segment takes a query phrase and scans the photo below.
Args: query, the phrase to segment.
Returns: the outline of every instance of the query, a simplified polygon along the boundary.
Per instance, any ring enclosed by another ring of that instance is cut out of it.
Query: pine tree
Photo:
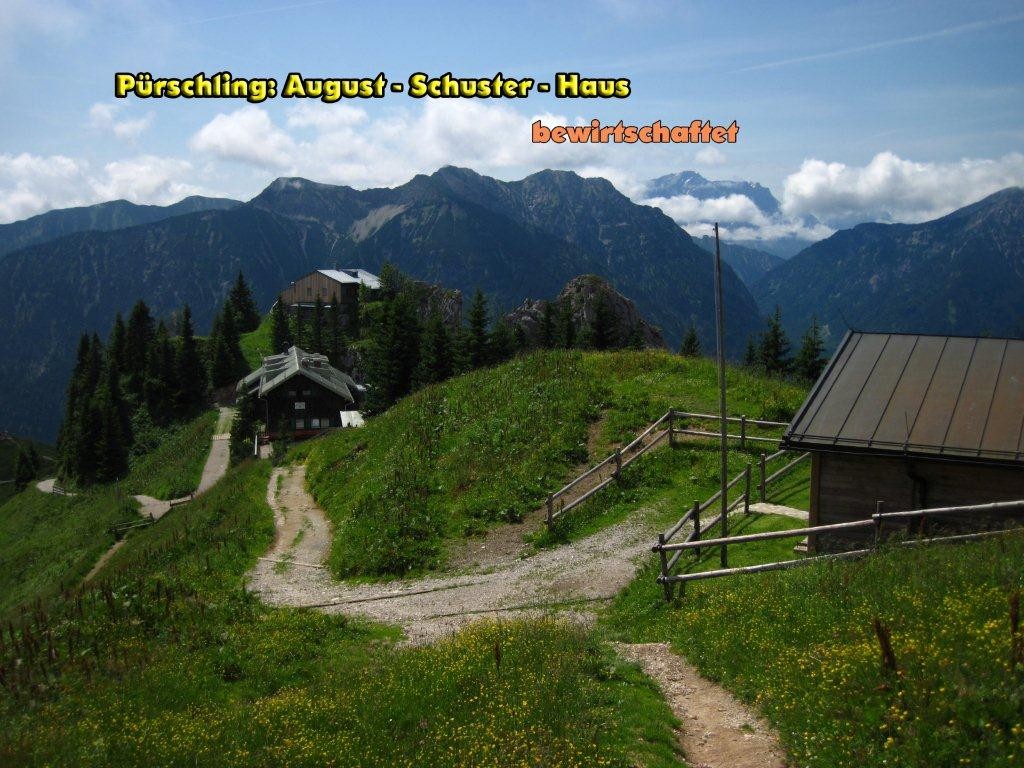
[[[338,368],[342,367],[347,350],[347,341],[341,319],[341,309],[339,305],[337,295],[332,295],[330,307],[328,311],[327,324],[327,348],[326,353],[332,365]]]
[[[460,375],[469,372],[472,368],[470,349],[470,335],[466,327],[459,325],[451,335],[452,365],[452,375]]]
[[[419,359],[414,376],[414,387],[419,388],[426,385],[443,381],[450,377],[453,371],[453,358],[451,339],[447,328],[438,312],[433,312],[424,327],[421,339]]]
[[[124,359],[118,363],[124,366],[123,372],[126,377],[127,392],[134,397],[136,402],[141,402],[148,366],[150,350],[155,334],[155,325],[147,305],[140,299],[132,309],[126,328],[125,338]]]
[[[261,322],[261,315],[250,288],[245,279],[243,273],[239,271],[237,278],[229,294],[228,301],[234,312],[237,326],[240,332],[249,332],[255,330]]]
[[[113,328],[109,338],[107,354],[115,360],[119,370],[124,371],[126,366],[126,354],[127,334],[126,327],[120,312],[116,315]]]
[[[486,300],[482,291],[478,288],[475,292],[470,308],[468,318],[468,349],[471,368],[477,368],[487,364],[489,360],[488,339],[488,329],[489,321]]]
[[[179,389],[174,347],[165,324],[161,321],[158,325],[150,356],[145,385],[145,404],[157,423],[165,424],[174,419],[176,394]],[[116,366],[116,360],[111,357],[111,365]]]
[[[195,338],[191,312],[187,303],[183,308],[180,321],[179,334],[175,364],[177,381],[175,403],[179,413],[190,413],[201,407],[205,403],[207,388],[207,374]]]
[[[695,324],[692,321],[687,332],[683,339],[680,350],[680,354],[684,357],[694,358],[701,356],[701,347],[699,338]]]
[[[491,364],[496,364],[507,360],[514,356],[516,349],[516,341],[511,328],[504,318],[499,318],[488,338],[488,359]]]
[[[104,380],[97,394],[94,407],[98,413],[98,428],[93,448],[95,469],[93,477],[86,479],[97,482],[110,482],[123,476],[127,471],[127,447],[131,437],[124,432],[123,403],[119,386],[120,374],[114,362],[110,358],[104,372]]]
[[[566,299],[560,303],[558,329],[558,339],[561,347],[567,349],[573,348],[576,344],[576,329],[570,299]]]
[[[233,311],[229,305],[225,305],[220,313],[219,320],[215,322],[215,329],[211,336],[208,363],[211,388],[218,389],[235,383],[248,372],[248,367],[240,348],[240,339]]]
[[[595,298],[593,307],[594,311],[594,316],[590,329],[590,345],[597,350],[607,350],[619,346],[619,334],[618,321],[614,314],[607,296],[602,292],[598,292]]]
[[[282,298],[279,296],[271,311],[271,354],[279,354],[285,352],[292,344],[292,335],[287,310],[283,303]]]
[[[801,344],[794,362],[794,371],[797,376],[806,381],[812,382],[818,379],[827,362],[824,356],[824,342],[816,317],[812,317],[811,324],[802,339]]]
[[[325,350],[324,339],[324,306],[322,301],[318,295],[317,295],[313,311],[310,336],[310,351],[322,354]]]
[[[790,356],[790,344],[782,326],[781,309],[777,306],[774,315],[768,319],[768,328],[762,336],[759,354],[761,364],[764,368],[765,372],[771,375],[785,375],[790,371],[792,363]]]
[[[555,318],[553,302],[545,301],[540,324],[538,344],[545,349],[550,349],[555,346],[557,339],[557,334],[555,324]]]
[[[748,336],[743,362],[744,367],[753,369],[758,368],[760,364],[759,353],[752,334]]]
[[[16,490],[23,490],[36,476],[36,469],[33,467],[31,459],[23,446],[19,445],[18,448],[14,470],[14,482]]]
[[[372,386],[368,398],[368,407],[374,411],[384,410],[411,391],[414,373],[419,363],[420,339],[420,330],[416,307],[411,297],[403,290],[391,298],[384,298],[380,321],[372,328],[367,362],[368,375]]]

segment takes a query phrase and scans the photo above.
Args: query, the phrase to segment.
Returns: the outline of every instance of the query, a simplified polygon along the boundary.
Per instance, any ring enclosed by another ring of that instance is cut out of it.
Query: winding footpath
[[[159,520],[175,506],[189,501],[213,487],[225,474],[228,468],[230,459],[230,425],[234,415],[234,409],[229,407],[220,407],[218,423],[211,441],[211,449],[204,466],[196,491],[188,496],[172,500],[161,500],[141,494],[133,497],[140,504],[139,513],[143,518],[151,516],[154,521]],[[101,556],[83,579],[83,584],[88,583],[123,545],[126,539],[122,538],[114,542]],[[53,492],[51,480],[49,490],[43,492]]]
[[[272,605],[310,608],[401,625],[410,644],[429,643],[479,618],[552,614],[585,624],[595,619],[594,605],[612,598],[632,581],[641,562],[650,555],[652,527],[644,510],[638,510],[630,519],[568,545],[523,556],[529,550],[505,537],[501,546],[486,549],[482,560],[454,574],[383,583],[351,584],[333,580],[326,565],[332,541],[332,527],[305,487],[305,466],[275,468],[268,484],[267,499],[275,515],[276,541],[249,574],[249,587]],[[784,768],[785,758],[776,736],[766,723],[718,685],[701,677],[695,668],[662,643],[614,645],[620,656],[639,665],[656,684],[681,724],[676,733],[681,748],[692,765],[704,768]]]

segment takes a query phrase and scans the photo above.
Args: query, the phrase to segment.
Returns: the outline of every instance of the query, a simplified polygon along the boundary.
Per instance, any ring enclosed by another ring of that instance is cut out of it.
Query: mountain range
[[[792,338],[802,334],[814,316],[822,325],[831,346],[835,345],[849,327],[857,330],[1021,337],[1024,333],[1024,188],[1008,188],[938,219],[920,224],[861,224],[812,245],[756,281],[753,290],[764,314],[780,306],[785,327]]]
[[[447,167],[394,188],[361,190],[293,178],[277,179],[247,204],[222,201],[205,209],[168,217],[107,231],[97,228],[60,235],[71,219],[113,221],[97,213],[37,217],[53,223],[54,239],[43,241],[45,226],[35,225],[36,242],[8,254],[0,263],[0,324],[8,331],[0,340],[0,394],[5,402],[0,429],[51,440],[56,432],[64,391],[79,333],[108,330],[116,312],[127,312],[138,297],[146,301],[157,316],[168,316],[187,301],[201,332],[209,328],[214,313],[238,271],[243,270],[261,307],[267,309],[278,292],[303,273],[327,266],[355,266],[376,270],[388,260],[413,277],[469,292],[479,287],[492,298],[496,310],[512,309],[528,297],[553,296],[573,277],[587,273],[606,277],[674,346],[692,321],[708,347],[713,337],[713,263],[704,250],[659,209],[633,203],[606,180],[560,171],[543,171],[516,182],[501,182],[466,169]],[[729,350],[736,355],[762,322],[753,296],[730,268],[724,275]],[[13,228],[18,237],[30,238],[31,228]]]
[[[125,200],[117,200],[93,205],[53,210],[27,219],[0,225],[0,258],[9,253],[22,248],[56,239],[65,235],[92,230],[107,231],[150,223],[185,214],[210,210],[225,210],[241,205],[240,201],[224,198],[190,196],[176,203],[165,206],[135,204]]]
[[[726,241],[722,241],[720,245],[721,257],[737,274],[748,288],[752,286],[761,278],[772,270],[785,262],[785,260],[768,252]],[[709,235],[694,239],[696,243],[710,253],[715,253],[715,239]]]

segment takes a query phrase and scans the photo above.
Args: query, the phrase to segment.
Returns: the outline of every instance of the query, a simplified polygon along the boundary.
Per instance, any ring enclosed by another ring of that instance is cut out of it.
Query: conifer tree
[[[287,310],[281,297],[279,296],[271,311],[271,354],[279,354],[285,352],[292,344],[291,340],[292,336]]]
[[[384,305],[380,320],[372,330],[371,341],[367,362],[369,377],[372,384],[368,399],[368,408],[377,411],[385,409],[410,392],[414,374],[419,362],[420,332],[416,306],[406,291],[400,291],[392,298],[383,300]]]
[[[123,476],[127,471],[127,446],[131,437],[124,432],[124,421],[122,417],[122,403],[119,382],[120,374],[112,360],[108,359],[105,369],[103,382],[95,398],[94,406],[98,428],[95,434],[94,461],[94,475],[83,478],[89,482],[110,482]]]
[[[113,328],[109,338],[108,345],[107,354],[115,360],[119,370],[124,371],[126,366],[126,354],[127,334],[126,327],[120,312],[116,315]]]
[[[37,470],[33,465],[30,456],[23,446],[19,445],[18,447],[14,471],[14,482],[16,490],[22,490],[35,478]]]
[[[419,360],[414,376],[414,387],[418,388],[426,385],[443,381],[452,375],[452,350],[451,339],[447,328],[438,312],[433,312],[424,327],[421,340]]]
[[[254,330],[259,326],[261,319],[260,313],[250,288],[245,279],[243,273],[239,271],[237,278],[229,294],[228,303],[233,309],[238,329],[242,333]]]
[[[516,342],[511,328],[504,318],[498,318],[488,339],[488,358],[490,363],[495,364],[505,361],[513,357],[516,351]]]
[[[158,325],[149,362],[145,387],[145,403],[156,423],[163,424],[173,420],[176,395],[178,387],[177,371],[174,348],[165,324],[161,320]],[[116,361],[111,357],[111,365],[116,366]]]
[[[327,319],[327,348],[326,353],[332,365],[339,368],[342,366],[344,357],[346,353],[347,342],[341,318],[341,310],[336,293],[332,297]]]
[[[235,321],[234,313],[229,305],[225,305],[215,325],[215,331],[211,336],[208,362],[210,383],[213,388],[218,389],[235,383],[249,371],[240,347],[239,335]]]
[[[684,357],[688,357],[692,358],[701,356],[701,346],[695,323],[691,322],[686,334],[683,339],[680,350],[680,354]]]
[[[784,375],[789,372],[792,364],[790,357],[790,344],[782,326],[781,309],[777,306],[774,315],[768,319],[768,328],[762,337],[759,353],[760,362],[767,374],[774,375]]]
[[[545,349],[549,349],[555,347],[557,334],[555,324],[555,316],[553,302],[545,301],[540,324],[538,344]]]
[[[594,316],[590,329],[590,345],[597,350],[607,350],[619,346],[619,334],[618,323],[607,297],[604,292],[598,292],[595,298],[593,307],[594,311]]]
[[[758,368],[760,364],[758,347],[755,343],[752,333],[748,338],[743,361],[743,365],[748,368]]]
[[[127,390],[134,397],[136,402],[140,402],[143,394],[151,346],[155,335],[155,325],[147,305],[140,299],[134,306],[126,326],[124,357],[123,363]]]
[[[794,362],[794,371],[797,376],[806,381],[811,382],[816,381],[824,368],[827,361],[824,356],[824,342],[816,317],[812,317],[811,324],[802,339],[801,344]]]
[[[322,353],[325,351],[324,338],[324,305],[319,295],[317,295],[313,311],[310,335],[310,351],[317,353]]]
[[[195,337],[190,307],[186,304],[182,311],[179,329],[180,338],[178,343],[175,363],[177,384],[175,402],[179,412],[190,413],[204,404],[207,390],[207,376]]]
[[[576,344],[576,328],[570,299],[566,299],[560,303],[558,329],[558,337],[561,348],[572,349]]]
[[[468,350],[471,368],[477,368],[487,364],[489,360],[488,339],[488,331],[489,321],[486,300],[482,292],[479,288],[475,291],[468,315]]]

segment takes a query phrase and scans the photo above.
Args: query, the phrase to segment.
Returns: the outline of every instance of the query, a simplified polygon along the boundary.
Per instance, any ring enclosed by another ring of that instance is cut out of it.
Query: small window
[[[310,396],[311,394],[311,390],[307,389],[306,389],[302,391],[302,395],[305,396]]]
[[[296,397],[298,391],[294,390],[289,390],[287,393],[287,397],[292,398]]]
[[[316,418],[312,418],[310,421],[310,425],[312,429],[319,429],[321,425],[320,419]]]
[[[300,430],[305,428],[305,419],[295,419],[295,429]]]

